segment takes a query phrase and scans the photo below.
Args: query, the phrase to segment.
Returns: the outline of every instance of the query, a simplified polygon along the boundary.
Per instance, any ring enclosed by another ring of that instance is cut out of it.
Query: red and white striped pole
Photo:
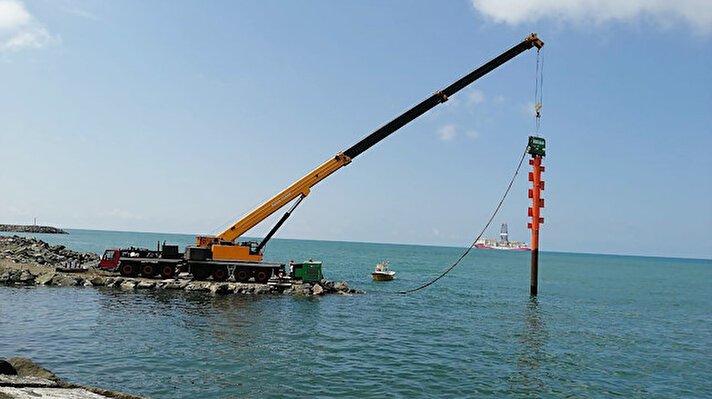
[[[533,171],[529,173],[529,179],[532,183],[532,188],[528,190],[528,195],[532,200],[532,206],[528,208],[528,216],[532,218],[527,227],[532,230],[531,249],[530,296],[537,296],[538,292],[538,266],[539,244],[539,232],[540,224],[544,224],[544,220],[540,215],[541,208],[544,208],[544,200],[541,196],[541,191],[544,190],[544,181],[541,180],[541,173],[545,171],[545,167],[541,165],[542,159],[545,155],[545,139],[538,137],[530,136],[529,140],[528,153],[532,155],[532,159],[528,163],[533,166]]]

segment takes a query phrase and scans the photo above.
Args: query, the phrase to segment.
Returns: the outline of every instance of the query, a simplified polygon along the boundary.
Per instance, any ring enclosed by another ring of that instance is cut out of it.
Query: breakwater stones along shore
[[[98,267],[100,259],[98,255],[90,252],[79,252],[70,250],[61,245],[51,245],[45,242],[32,237],[6,236],[0,236],[0,259],[7,260],[16,263],[56,267],[82,266],[90,268]]]
[[[362,294],[366,292],[349,287],[347,282],[336,282],[323,279],[319,281],[293,285],[287,288],[273,287],[265,284],[203,281],[192,281],[188,278],[179,278],[159,280],[137,277],[122,277],[106,271],[97,269],[99,258],[97,254],[72,251],[60,245],[52,246],[38,239],[14,236],[10,237],[0,236],[0,284],[16,286],[103,286],[126,290],[147,289],[152,290],[161,289],[203,292],[221,295],[232,294],[283,294],[299,296],[319,296],[327,294],[338,294],[343,295]],[[81,264],[83,268],[81,273],[66,271],[65,266]]]
[[[144,399],[143,397],[87,386],[65,382],[60,379],[50,371],[26,358],[16,357],[0,361],[0,399],[56,398],[79,399],[100,399],[104,398],[127,399]]]
[[[348,295],[365,293],[365,291],[350,288],[347,282],[336,282],[325,280],[294,285],[290,288],[282,289],[263,284],[202,281],[193,281],[186,279],[176,279],[154,280],[142,278],[134,278],[79,274],[68,272],[56,272],[48,271],[38,274],[22,268],[9,268],[0,266],[0,284],[19,286],[81,286],[88,287],[101,286],[118,288],[123,290],[158,289],[204,292],[221,295],[232,294],[282,294],[300,296],[318,296],[328,294],[335,294]]]
[[[49,226],[27,225],[22,225],[0,224],[0,232],[11,232],[34,233],[59,234],[69,234],[69,233],[61,229],[54,227]]]

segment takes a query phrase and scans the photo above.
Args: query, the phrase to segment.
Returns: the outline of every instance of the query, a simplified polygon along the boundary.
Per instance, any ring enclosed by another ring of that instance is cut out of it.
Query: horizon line
[[[297,238],[289,237],[274,237],[274,239],[288,240],[309,241],[337,242],[382,245],[401,245],[446,248],[466,249],[470,246],[445,245],[416,243],[383,242],[361,241],[357,241],[326,239]],[[587,255],[613,256],[630,257],[638,257],[672,259],[694,260],[707,261],[712,261],[712,258],[683,257],[677,256],[645,255],[637,255],[613,253],[578,252],[555,250],[541,250],[540,253],[568,254]],[[198,236],[200,234],[183,232],[168,232],[146,231],[120,230],[95,229],[85,228],[75,228],[65,227],[62,229],[73,230],[115,232],[132,233],[155,234],[190,235]],[[21,233],[23,234],[49,234],[51,233]],[[0,232],[0,236],[3,233],[20,233],[22,232]],[[247,237],[250,238],[260,238],[258,237]]]

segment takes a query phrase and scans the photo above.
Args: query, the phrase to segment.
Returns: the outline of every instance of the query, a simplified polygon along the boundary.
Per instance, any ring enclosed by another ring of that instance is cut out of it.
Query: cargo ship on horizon
[[[527,246],[527,243],[522,241],[510,241],[508,238],[508,231],[507,224],[503,223],[501,227],[500,238],[499,240],[488,238],[480,239],[475,243],[475,247],[481,249],[509,250],[514,251],[531,251],[531,248]]]

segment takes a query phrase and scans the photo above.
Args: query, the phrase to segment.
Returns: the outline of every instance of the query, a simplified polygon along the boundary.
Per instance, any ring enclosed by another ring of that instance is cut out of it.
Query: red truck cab
[[[101,259],[99,266],[103,269],[114,269],[118,266],[120,254],[120,250],[115,248],[110,249],[106,249]]]

